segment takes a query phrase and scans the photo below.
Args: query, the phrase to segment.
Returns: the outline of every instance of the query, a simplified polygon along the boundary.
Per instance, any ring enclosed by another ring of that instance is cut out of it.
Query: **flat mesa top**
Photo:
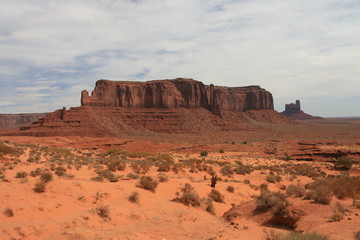
[[[178,78],[174,79],[165,79],[159,80],[139,81],[125,81],[115,80],[101,79],[96,82],[96,85],[103,83],[112,83],[116,85],[117,84],[143,84],[152,83],[171,82],[191,82],[203,84],[202,82],[191,78]],[[237,87],[217,86],[212,84],[208,85],[203,85],[208,86],[212,85],[217,88],[221,88],[243,90],[260,89],[262,88],[258,85],[253,85]]]

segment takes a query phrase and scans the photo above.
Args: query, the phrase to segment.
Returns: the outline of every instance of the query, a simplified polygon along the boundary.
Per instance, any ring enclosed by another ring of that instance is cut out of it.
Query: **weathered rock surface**
[[[273,99],[271,93],[257,86],[241,87],[220,87],[212,85],[206,86],[201,82],[190,79],[183,79],[159,80],[144,82],[113,81],[105,80],[100,80],[96,82],[96,86],[91,95],[85,90],[82,93],[81,106],[104,107],[117,107],[140,108],[164,108],[168,109],[179,108],[197,108],[201,107],[209,110],[216,111],[226,110],[235,111],[241,111],[265,109],[273,110]]]
[[[174,79],[172,80],[159,80],[144,82],[132,82],[101,80],[96,82],[96,87],[90,96],[86,90],[82,91],[81,102],[81,107],[70,108],[69,110],[63,109],[58,110],[30,125],[21,127],[19,131],[5,134],[10,135],[53,136],[79,135],[94,136],[122,136],[124,132],[139,131],[150,131],[155,132],[178,133],[229,131],[240,131],[247,130],[251,124],[257,121],[275,123],[291,123],[291,121],[273,110],[273,101],[271,93],[257,86],[227,88],[229,87],[207,86],[201,82],[190,79]]]
[[[36,121],[40,118],[44,117],[47,113],[25,113],[23,114],[0,114],[0,129],[7,129],[18,128],[18,127],[30,124]]]
[[[285,107],[285,111],[281,112],[282,115],[291,119],[298,120],[307,120],[322,119],[322,118],[317,116],[313,116],[303,112],[301,109],[300,104],[300,100],[296,100],[296,102],[294,103],[286,104]]]

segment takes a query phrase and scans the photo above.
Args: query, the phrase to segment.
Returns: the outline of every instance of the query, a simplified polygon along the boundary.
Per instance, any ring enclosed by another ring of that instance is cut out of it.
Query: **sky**
[[[259,85],[272,93],[276,111],[283,111],[285,104],[300,100],[303,111],[313,115],[327,117],[360,116],[360,0],[46,0],[0,0],[0,113],[51,112],[64,106],[68,108],[79,106],[81,91],[85,89],[91,93],[98,79],[139,81],[185,77],[220,86],[236,86]]]

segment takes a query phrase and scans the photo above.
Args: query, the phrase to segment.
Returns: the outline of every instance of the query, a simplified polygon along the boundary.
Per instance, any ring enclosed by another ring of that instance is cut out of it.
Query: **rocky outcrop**
[[[241,87],[221,87],[212,85],[206,86],[201,82],[190,79],[185,79],[179,78],[170,80],[159,80],[144,82],[113,81],[105,80],[100,80],[96,82],[96,86],[91,95],[85,90],[82,92],[81,103],[82,106],[100,107],[115,107],[138,108],[164,108],[168,109],[181,108],[204,108],[213,111],[227,110],[244,112],[242,111],[264,109],[273,110],[273,99],[271,93],[257,86]]]
[[[15,128],[26,125],[30,124],[36,121],[40,118],[44,117],[47,113],[25,113],[23,114],[0,114],[0,129],[10,129]]]
[[[81,135],[86,136],[109,136],[116,137],[125,134],[134,134],[135,131],[144,132],[189,133],[227,131],[245,131],[251,128],[251,124],[257,121],[273,123],[291,123],[291,121],[273,110],[273,99],[271,93],[257,86],[239,87],[221,87],[212,85],[206,86],[201,82],[190,79],[179,78],[170,80],[159,80],[144,82],[98,80],[95,87],[90,96],[86,90],[82,91],[81,106],[68,109],[60,109],[42,118],[30,125],[21,127],[17,132],[8,132],[2,134],[11,135],[54,136]]]
[[[284,116],[294,120],[309,120],[322,119],[322,118],[317,116],[313,116],[303,112],[301,109],[300,104],[300,100],[296,100],[296,102],[294,103],[286,104],[285,107],[285,111],[284,111],[279,114],[282,114]]]

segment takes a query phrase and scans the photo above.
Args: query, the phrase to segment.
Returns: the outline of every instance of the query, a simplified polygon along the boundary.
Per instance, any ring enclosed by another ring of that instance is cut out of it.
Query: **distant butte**
[[[183,78],[158,80],[143,82],[98,80],[90,96],[87,90],[82,91],[81,98],[81,106],[68,109],[63,108],[47,115],[31,125],[21,127],[18,131],[6,134],[15,135],[46,136],[63,136],[72,135],[95,136],[110,136],[115,137],[134,131],[145,131],[175,133],[230,131],[246,130],[251,123],[258,122],[283,123],[291,123],[293,122],[274,111],[272,94],[259,86],[235,87],[226,87],[210,85],[205,85],[199,81]]]
[[[284,116],[294,120],[307,120],[322,119],[321,117],[317,116],[313,116],[303,112],[301,109],[300,104],[300,100],[296,100],[296,102],[295,103],[285,104],[285,111],[284,111],[279,114],[282,114]]]

